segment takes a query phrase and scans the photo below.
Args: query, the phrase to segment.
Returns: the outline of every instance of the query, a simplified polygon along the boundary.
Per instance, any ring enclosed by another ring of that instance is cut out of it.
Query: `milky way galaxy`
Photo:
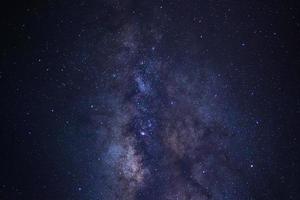
[[[51,1],[19,1],[3,7],[1,26],[4,33],[1,43],[1,67],[0,71],[1,91],[1,135],[3,158],[0,182],[0,200],[162,200],[300,200],[296,182],[299,171],[299,109],[300,86],[297,71],[299,64],[299,54],[295,51],[300,41],[298,11],[296,4],[291,1],[173,0],[71,0]]]
[[[231,126],[224,110],[231,109],[225,80],[213,71],[204,63],[183,62],[178,64],[174,58],[161,56],[157,49],[160,49],[160,39],[153,33],[146,35],[156,41],[151,47],[143,43],[143,34],[140,26],[128,24],[121,28],[121,35],[114,44],[118,50],[113,54],[106,55],[112,60],[107,61],[111,66],[115,66],[117,73],[112,75],[115,80],[110,83],[114,89],[109,91],[108,98],[103,98],[101,104],[108,110],[94,117],[97,122],[101,121],[98,139],[103,142],[101,150],[102,164],[104,171],[103,180],[107,188],[103,188],[103,199],[180,199],[184,200],[227,199],[239,199],[247,194],[241,171],[231,158],[232,151],[231,142],[237,137]],[[109,40],[115,37],[105,39]]]

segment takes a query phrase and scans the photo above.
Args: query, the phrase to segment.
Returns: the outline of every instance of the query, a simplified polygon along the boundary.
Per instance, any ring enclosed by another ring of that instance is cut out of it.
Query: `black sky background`
[[[85,182],[89,177],[88,169],[82,169],[85,158],[74,158],[74,152],[85,152],[96,137],[91,133],[83,143],[80,135],[76,134],[81,127],[77,124],[88,124],[90,120],[86,116],[90,111],[86,108],[79,109],[75,106],[69,106],[77,97],[98,93],[94,88],[98,78],[90,75],[91,69],[82,67],[80,71],[65,64],[68,59],[76,57],[78,50],[84,42],[99,37],[119,26],[120,21],[125,22],[130,16],[112,9],[108,3],[92,1],[16,1],[14,2],[1,2],[1,68],[0,72],[1,92],[1,158],[0,199],[81,199],[76,190],[78,182]],[[297,185],[299,176],[299,133],[300,91],[299,70],[300,62],[299,47],[300,9],[297,1],[199,1],[174,2],[164,1],[166,11],[176,23],[164,23],[164,29],[169,35],[168,40],[162,41],[172,49],[177,49],[169,54],[178,58],[178,62],[185,62],[184,57],[188,54],[190,58],[197,62],[213,63],[216,68],[228,77],[233,95],[238,101],[236,106],[250,116],[259,116],[264,123],[272,124],[273,129],[266,132],[271,135],[271,141],[261,140],[258,149],[267,160],[269,155],[274,161],[275,165],[261,170],[262,182],[258,183],[256,179],[249,177],[251,184],[261,185],[252,191],[257,194],[255,199],[299,199],[299,189]],[[142,2],[137,1],[126,7],[127,11],[133,10],[144,14],[137,19],[143,22],[148,22],[152,20],[148,12],[160,2]],[[93,65],[93,52],[88,52],[85,60],[79,59],[72,62],[86,66]],[[186,37],[190,32],[202,34],[204,39],[190,39]],[[263,148],[267,142],[272,147],[272,151]],[[87,48],[94,45],[90,42],[85,42]],[[65,169],[70,169],[72,175],[67,174]],[[202,20],[201,25],[195,25],[198,20]],[[113,21],[112,16],[122,19]],[[66,88],[62,82],[71,85]],[[262,136],[267,130],[262,129]]]

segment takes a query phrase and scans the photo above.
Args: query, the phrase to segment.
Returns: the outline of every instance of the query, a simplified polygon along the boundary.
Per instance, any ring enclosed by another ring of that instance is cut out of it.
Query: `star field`
[[[297,184],[299,172],[299,95],[300,88],[298,68],[299,62],[299,8],[297,2],[264,1],[203,1],[187,0],[135,1],[131,0],[67,1],[68,0],[4,4],[1,16],[1,26],[4,32],[1,41],[1,68],[0,73],[1,89],[1,158],[0,199],[115,200],[220,200],[300,199]]]

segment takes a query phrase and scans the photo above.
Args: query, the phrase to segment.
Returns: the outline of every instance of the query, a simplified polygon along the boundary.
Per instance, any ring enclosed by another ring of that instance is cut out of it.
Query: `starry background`
[[[111,200],[160,199],[164,200],[247,199],[300,199],[297,183],[299,176],[299,95],[300,90],[299,73],[299,3],[295,1],[228,1],[174,0],[148,1],[120,0],[76,1],[34,1],[1,3],[1,68],[0,72],[1,92],[1,160],[0,199],[8,199]]]

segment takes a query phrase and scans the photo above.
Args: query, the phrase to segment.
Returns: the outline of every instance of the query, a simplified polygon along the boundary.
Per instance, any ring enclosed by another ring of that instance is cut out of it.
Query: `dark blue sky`
[[[176,0],[146,1],[93,0],[89,1],[36,1],[1,3],[1,67],[0,71],[1,93],[1,156],[0,199],[47,199],[114,200],[159,199],[163,200],[244,199],[300,199],[297,184],[299,173],[299,95],[300,90],[299,73],[299,4],[295,1],[212,1]]]

